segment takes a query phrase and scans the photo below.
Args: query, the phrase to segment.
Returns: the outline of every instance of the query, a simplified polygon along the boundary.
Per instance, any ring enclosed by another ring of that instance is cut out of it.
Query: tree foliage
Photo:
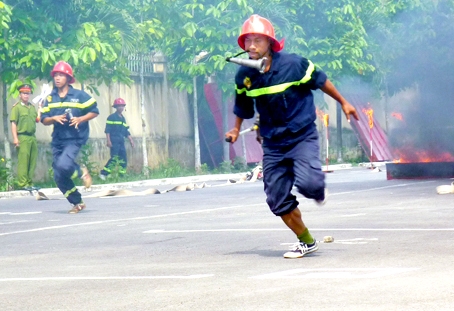
[[[73,64],[79,81],[94,81],[94,85],[113,81],[130,82],[126,64],[129,54],[162,51],[169,62],[170,75],[176,87],[192,92],[192,77],[216,75],[220,83],[230,81],[236,65],[227,65],[225,58],[239,51],[236,41],[243,23],[253,12],[262,15],[274,23],[277,37],[286,39],[286,50],[309,58],[325,71],[334,82],[349,76],[373,83],[378,90],[390,85],[405,87],[395,70],[400,62],[425,47],[427,53],[440,61],[435,65],[442,67],[453,63],[451,34],[454,26],[454,0],[317,0],[254,0],[104,0],[23,0],[19,2],[8,0],[0,3],[0,16],[3,35],[0,41],[1,79],[10,86],[11,94],[17,84],[25,81],[30,82],[36,78],[49,78],[49,72],[56,61],[63,59]]]
[[[87,85],[96,91],[96,85],[118,81],[128,84],[131,82],[126,64],[128,54],[142,47],[146,40],[154,36],[146,36],[153,33],[158,37],[163,35],[159,27],[150,26],[150,21],[143,23],[138,22],[134,17],[138,11],[134,6],[134,2],[95,0],[64,0],[60,1],[44,0],[26,0],[18,2],[10,1],[12,9],[11,20],[3,34],[3,39],[0,43],[2,64],[1,80],[10,85],[9,93],[15,95],[15,90],[17,85],[23,82],[33,83],[35,78],[50,79],[49,74],[54,64],[60,60],[65,60],[73,65],[77,79],[82,82],[91,82]]]

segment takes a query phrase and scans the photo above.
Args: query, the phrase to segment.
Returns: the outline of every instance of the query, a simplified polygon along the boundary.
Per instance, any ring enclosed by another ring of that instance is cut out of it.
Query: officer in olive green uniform
[[[38,153],[37,142],[35,135],[36,129],[36,123],[39,122],[38,113],[36,109],[29,101],[30,95],[32,92],[32,86],[25,84],[18,87],[20,95],[19,96],[20,101],[13,105],[10,116],[12,135],[14,144],[18,150],[17,179],[17,184],[20,188],[28,190],[33,190],[33,179],[36,166],[37,157]]]

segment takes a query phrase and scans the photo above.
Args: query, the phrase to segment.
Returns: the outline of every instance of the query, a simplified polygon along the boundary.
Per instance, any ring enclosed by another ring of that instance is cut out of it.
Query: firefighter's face
[[[249,57],[253,59],[259,59],[265,56],[269,56],[270,46],[270,42],[268,38],[266,36],[258,34],[250,34],[246,36],[245,41],[245,50],[249,50]]]
[[[62,87],[68,84],[69,78],[66,74],[60,72],[56,72],[54,75],[54,83],[56,87]]]
[[[124,111],[125,107],[124,105],[116,105],[115,107],[118,113],[122,113]]]

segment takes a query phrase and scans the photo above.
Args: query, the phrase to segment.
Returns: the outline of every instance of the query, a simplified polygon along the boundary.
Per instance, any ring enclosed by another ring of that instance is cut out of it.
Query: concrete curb
[[[147,180],[128,182],[107,184],[93,185],[90,189],[86,190],[83,186],[77,186],[78,190],[82,193],[87,193],[95,191],[122,189],[126,189],[138,187],[147,187],[171,185],[182,185],[192,183],[214,181],[226,181],[230,179],[238,180],[247,173],[233,173],[231,174],[201,175],[184,177],[168,178]],[[30,196],[30,191],[18,190],[16,191],[4,192],[0,192],[0,199],[17,197]],[[44,188],[39,190],[46,195],[57,195],[62,194],[58,188]]]
[[[152,187],[170,185],[182,185],[192,183],[229,180],[229,179],[238,180],[244,176],[247,172],[242,173],[221,174],[207,175],[200,175],[184,177],[169,178],[145,180],[139,181],[93,185],[90,189],[86,190],[82,185],[77,187],[80,192],[85,194],[90,192],[106,190],[127,189],[138,187]],[[17,197],[30,196],[30,191],[18,190],[16,191],[4,192],[0,192],[0,199]],[[321,167],[323,171],[332,171],[350,169],[352,168],[352,164],[334,164],[332,165],[328,165],[328,170],[325,165]],[[39,190],[46,195],[57,195],[62,194],[58,188],[44,188]]]
[[[352,168],[352,164],[332,164],[334,165],[330,165],[326,166],[327,165],[322,166],[322,171],[330,171],[341,170],[350,169]]]

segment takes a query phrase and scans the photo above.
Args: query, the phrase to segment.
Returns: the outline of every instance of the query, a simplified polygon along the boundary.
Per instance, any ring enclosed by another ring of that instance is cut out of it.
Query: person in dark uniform
[[[99,112],[97,106],[96,100],[94,99],[84,91],[75,89],[70,85],[75,82],[73,71],[70,65],[63,61],[61,61],[56,64],[51,72],[54,83],[54,88],[43,104],[41,122],[45,125],[53,125],[52,144],[54,179],[58,187],[72,206],[70,213],[77,213],[83,210],[87,206],[82,200],[81,195],[74,183],[73,178],[82,178],[85,188],[91,187],[92,179],[86,167],[82,168],[75,162],[78,154],[82,146],[87,142],[89,135],[89,126],[88,121],[98,116]]]
[[[31,85],[27,84],[24,84],[18,87],[20,101],[13,105],[10,116],[11,128],[13,143],[18,150],[17,175],[17,184],[19,188],[30,191],[36,189],[33,185],[33,181],[38,153],[37,141],[35,136],[36,128],[36,123],[39,122],[39,112],[29,100],[33,90]]]
[[[337,90],[324,73],[306,58],[296,55],[282,52],[284,41],[278,41],[275,37],[274,28],[270,21],[258,15],[252,15],[243,25],[241,34],[238,39],[239,46],[249,54],[249,58],[257,60],[266,57],[266,68],[263,74],[253,68],[241,66],[235,75],[236,93],[234,111],[236,118],[234,128],[224,135],[233,143],[237,140],[243,119],[253,118],[255,113],[254,106],[260,116],[259,127],[264,155],[263,161],[264,188],[267,198],[267,203],[274,214],[281,217],[284,222],[298,238],[298,242],[283,256],[286,258],[299,258],[318,249],[317,241],[313,238],[303,221],[296,197],[291,193],[293,186],[306,198],[313,199],[319,204],[324,204],[326,197],[324,174],[321,169],[321,161],[319,157],[319,144],[315,121],[316,115],[312,90],[320,89],[340,103],[343,111],[350,122],[350,116],[358,119],[357,111]]]
[[[100,173],[100,178],[104,180],[111,172],[111,165],[115,157],[117,157],[122,168],[119,173],[124,174],[126,173],[127,163],[127,157],[125,145],[125,138],[128,138],[132,147],[134,148],[134,142],[123,114],[126,104],[123,98],[118,98],[114,100],[113,107],[117,110],[107,118],[105,132],[106,133],[107,145],[110,149],[110,158],[103,169]]]

